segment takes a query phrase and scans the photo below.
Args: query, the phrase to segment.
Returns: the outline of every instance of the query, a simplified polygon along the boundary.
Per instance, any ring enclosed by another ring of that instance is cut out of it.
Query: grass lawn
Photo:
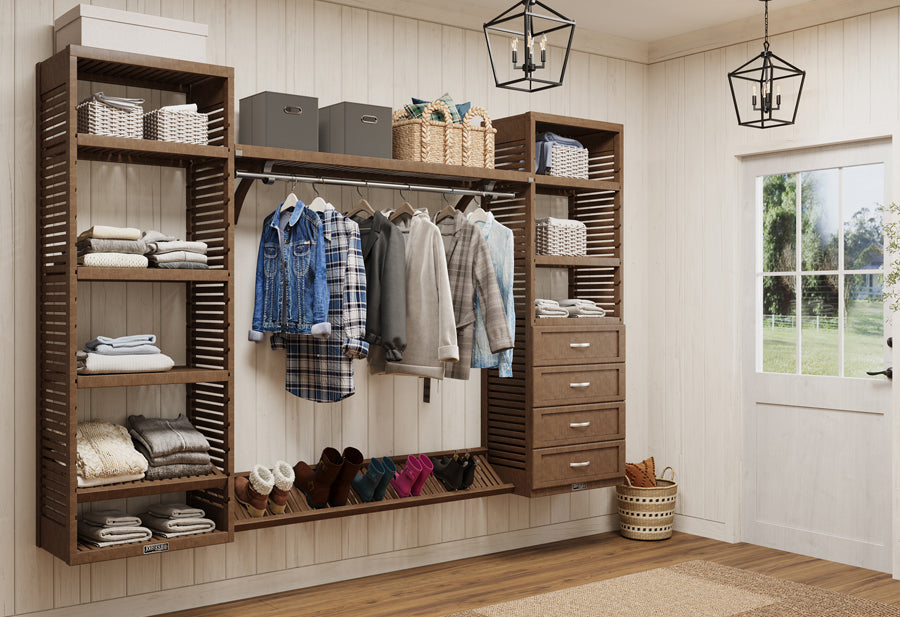
[[[880,302],[855,301],[850,307],[846,320],[845,345],[845,377],[867,378],[866,370],[881,370],[884,356],[883,308]],[[811,375],[839,375],[838,333],[836,329],[816,329],[814,324],[804,324],[801,332],[803,352],[801,373]],[[770,327],[766,325],[763,329],[764,362],[763,367],[764,372],[796,373],[796,327]]]

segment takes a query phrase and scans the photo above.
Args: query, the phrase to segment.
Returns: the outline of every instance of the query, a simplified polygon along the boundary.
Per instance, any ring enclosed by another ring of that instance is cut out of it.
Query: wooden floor
[[[600,535],[385,574],[192,610],[170,613],[168,617],[307,617],[327,615],[331,617],[438,617],[454,612],[670,565],[689,560],[702,559],[900,606],[900,583],[886,574],[747,544],[730,544],[680,533],[663,542],[637,542],[624,539],[615,532]]]

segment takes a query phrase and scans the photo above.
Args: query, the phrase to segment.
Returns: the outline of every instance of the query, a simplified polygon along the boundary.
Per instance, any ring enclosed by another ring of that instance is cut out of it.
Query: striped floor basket
[[[621,536],[637,540],[663,540],[671,537],[677,492],[677,484],[674,480],[674,470],[667,466],[657,480],[657,487],[634,487],[626,475],[625,484],[617,485],[616,490]],[[672,479],[668,480],[664,478],[667,471],[672,471]]]

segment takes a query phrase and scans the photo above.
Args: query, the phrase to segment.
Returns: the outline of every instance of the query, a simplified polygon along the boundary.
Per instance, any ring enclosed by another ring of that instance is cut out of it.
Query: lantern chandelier
[[[535,92],[562,85],[573,39],[575,22],[569,19],[537,0],[521,0],[503,13],[483,26],[494,78],[497,87],[527,92]],[[560,31],[559,39],[565,37],[565,30],[568,30],[565,52],[560,65],[558,79],[551,75],[548,66],[550,47],[548,35]],[[509,57],[513,71],[522,71],[522,75],[503,82],[498,75],[498,67],[504,63],[502,49],[509,45]],[[496,59],[491,39],[491,35],[504,41]]]
[[[728,74],[730,88],[739,125],[763,129],[795,124],[801,93],[807,73],[769,51],[768,28],[768,0],[759,0],[765,2],[765,34],[763,50],[760,54]]]

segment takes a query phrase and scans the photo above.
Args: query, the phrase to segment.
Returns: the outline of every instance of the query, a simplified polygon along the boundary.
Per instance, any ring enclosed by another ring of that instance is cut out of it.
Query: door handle
[[[881,371],[866,371],[867,375],[875,376],[876,375],[885,375],[888,379],[892,379],[892,367],[889,367]]]
[[[581,382],[579,383],[570,383],[569,386],[571,388],[586,388],[590,386],[590,382]]]
[[[572,468],[574,468],[585,467],[590,465],[590,461],[583,461],[585,462],[571,463],[568,465]]]
[[[592,345],[588,342],[586,343],[571,343],[569,344],[570,348],[588,348]]]
[[[570,428],[581,428],[590,426],[591,422],[590,421],[587,421],[583,422],[574,422],[569,424]]]

